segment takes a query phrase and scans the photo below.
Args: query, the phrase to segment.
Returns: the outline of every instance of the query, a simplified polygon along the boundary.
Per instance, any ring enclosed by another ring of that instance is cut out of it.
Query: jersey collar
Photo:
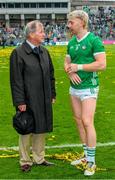
[[[78,39],[76,35],[76,38],[78,42],[79,42],[86,38],[90,32],[88,32],[80,39]]]

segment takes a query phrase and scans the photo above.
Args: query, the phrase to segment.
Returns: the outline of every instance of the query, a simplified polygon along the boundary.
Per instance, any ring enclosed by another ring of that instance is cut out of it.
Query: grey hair
[[[70,12],[67,17],[69,21],[70,20],[73,19],[78,18],[84,21],[84,26],[86,29],[88,25],[89,17],[88,15],[85,11],[81,10],[76,10],[71,12]]]
[[[29,34],[36,31],[36,29],[37,25],[41,27],[42,27],[42,23],[40,21],[36,20],[32,21],[28,23],[27,24],[24,31],[25,37],[28,38]]]

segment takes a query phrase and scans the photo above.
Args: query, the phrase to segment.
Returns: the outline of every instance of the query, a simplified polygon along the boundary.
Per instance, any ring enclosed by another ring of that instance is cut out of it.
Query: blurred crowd
[[[89,10],[91,9],[87,7],[84,9],[89,15],[89,31],[90,31],[101,37],[104,40],[114,40],[115,38],[115,20],[114,16],[115,12],[115,8],[113,7],[99,7],[98,10]],[[68,31],[67,24],[66,22],[60,23],[46,23],[44,24],[45,28],[46,36],[44,44],[46,45],[48,44],[55,45],[57,41],[58,42],[63,41],[68,41],[70,36]],[[0,45],[4,47],[3,48],[6,46],[16,46],[21,44],[24,40],[24,28],[20,27],[21,28],[9,28],[1,27],[0,30]]]
[[[113,7],[103,8],[105,7],[100,7],[99,6],[98,11],[94,10],[89,10],[89,14],[90,20],[89,25],[90,31],[93,31],[96,35],[100,36],[103,40],[107,39],[112,40],[115,38],[115,8]]]
[[[24,34],[23,31],[24,33],[24,28],[7,28],[3,27],[1,28],[0,29],[0,45],[4,47],[3,48],[6,46],[15,46],[19,45],[23,42],[24,38]]]

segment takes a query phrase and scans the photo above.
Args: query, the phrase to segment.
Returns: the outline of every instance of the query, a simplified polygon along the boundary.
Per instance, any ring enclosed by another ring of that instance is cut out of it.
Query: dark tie
[[[39,55],[39,47],[35,47],[33,50],[34,53]]]

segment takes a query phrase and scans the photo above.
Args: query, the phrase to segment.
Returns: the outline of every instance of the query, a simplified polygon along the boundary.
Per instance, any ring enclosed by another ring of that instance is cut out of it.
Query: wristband
[[[83,70],[83,65],[82,64],[78,64],[78,71],[82,70],[81,71]]]

